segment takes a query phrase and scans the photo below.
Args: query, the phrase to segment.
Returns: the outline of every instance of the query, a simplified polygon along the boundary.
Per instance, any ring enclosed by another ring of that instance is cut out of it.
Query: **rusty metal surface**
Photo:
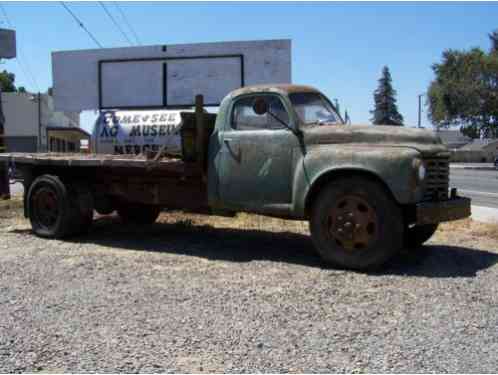
[[[423,199],[427,201],[438,200],[444,200],[448,199],[449,179],[449,173],[450,169],[449,164],[449,157],[441,156],[439,157],[424,158],[424,162],[426,169],[426,178],[424,182],[424,195]]]
[[[120,155],[65,153],[7,153],[5,154],[0,154],[0,161],[11,161],[17,164],[32,165],[61,166],[99,167],[126,167],[168,169],[183,168],[185,163],[181,159],[163,156],[157,160],[151,160],[145,155]]]
[[[367,250],[372,243],[376,241],[378,230],[378,218],[376,212],[367,201],[360,197],[355,195],[347,195],[339,199],[329,214],[328,227],[328,231],[335,241],[337,245],[348,251],[361,250]]]
[[[468,198],[459,197],[454,199],[438,202],[424,202],[416,205],[416,217],[418,225],[430,224],[461,219],[469,217],[471,214],[471,200]]]
[[[270,92],[279,93],[285,95],[290,93],[313,92],[320,93],[320,91],[313,87],[305,85],[283,84],[262,84],[260,85],[252,85],[243,87],[235,90],[230,93],[230,96],[234,97],[251,93],[259,93]]]

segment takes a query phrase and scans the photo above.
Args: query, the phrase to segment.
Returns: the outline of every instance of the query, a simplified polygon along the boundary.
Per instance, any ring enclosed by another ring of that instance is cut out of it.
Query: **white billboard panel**
[[[101,64],[101,87],[102,103],[101,107],[105,108],[126,107],[161,106],[163,102],[162,73],[162,61],[130,61],[128,62],[112,62]]]
[[[232,57],[225,57],[173,60],[167,63],[167,73],[165,77],[167,105],[187,105],[191,103],[196,94],[204,94],[204,101],[207,105],[219,103],[224,96],[231,91],[244,85],[244,81],[242,75],[243,71],[241,55]]]
[[[207,105],[216,105],[233,89],[253,84],[272,83],[291,83],[291,40],[269,40],[265,41],[230,42],[120,48],[54,52],[52,58],[55,108],[62,111],[78,111],[90,109],[123,108],[158,108],[193,105],[195,95],[202,94]]]
[[[14,30],[6,29],[0,29],[0,58],[16,58],[16,35]]]

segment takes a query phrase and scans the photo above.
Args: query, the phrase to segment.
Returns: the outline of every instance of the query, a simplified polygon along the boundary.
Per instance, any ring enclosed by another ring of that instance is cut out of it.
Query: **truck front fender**
[[[309,209],[314,199],[322,187],[338,178],[353,176],[363,176],[374,180],[383,186],[396,202],[400,204],[407,204],[416,202],[423,195],[415,176],[413,165],[414,158],[420,157],[420,153],[414,149],[403,147],[387,147],[340,145],[329,145],[325,146],[318,146],[308,150],[305,156],[297,163],[294,178],[293,205],[293,211],[296,217],[308,217]]]

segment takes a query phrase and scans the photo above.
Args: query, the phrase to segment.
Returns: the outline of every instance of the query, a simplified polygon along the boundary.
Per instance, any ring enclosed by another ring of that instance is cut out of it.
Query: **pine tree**
[[[396,103],[396,92],[393,88],[391,75],[387,66],[384,67],[382,71],[382,76],[379,80],[379,85],[374,94],[375,109],[370,113],[374,115],[371,121],[376,125],[396,125],[400,126],[403,125],[403,116],[398,111]]]
[[[491,43],[491,53],[498,53],[498,29],[494,31],[491,33],[487,35],[489,36]]]

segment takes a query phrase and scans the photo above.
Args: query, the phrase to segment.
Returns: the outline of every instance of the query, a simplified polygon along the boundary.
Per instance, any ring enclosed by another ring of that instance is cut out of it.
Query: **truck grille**
[[[449,157],[434,157],[430,158],[424,159],[426,170],[426,175],[423,200],[426,201],[439,201],[448,199],[449,177]]]

